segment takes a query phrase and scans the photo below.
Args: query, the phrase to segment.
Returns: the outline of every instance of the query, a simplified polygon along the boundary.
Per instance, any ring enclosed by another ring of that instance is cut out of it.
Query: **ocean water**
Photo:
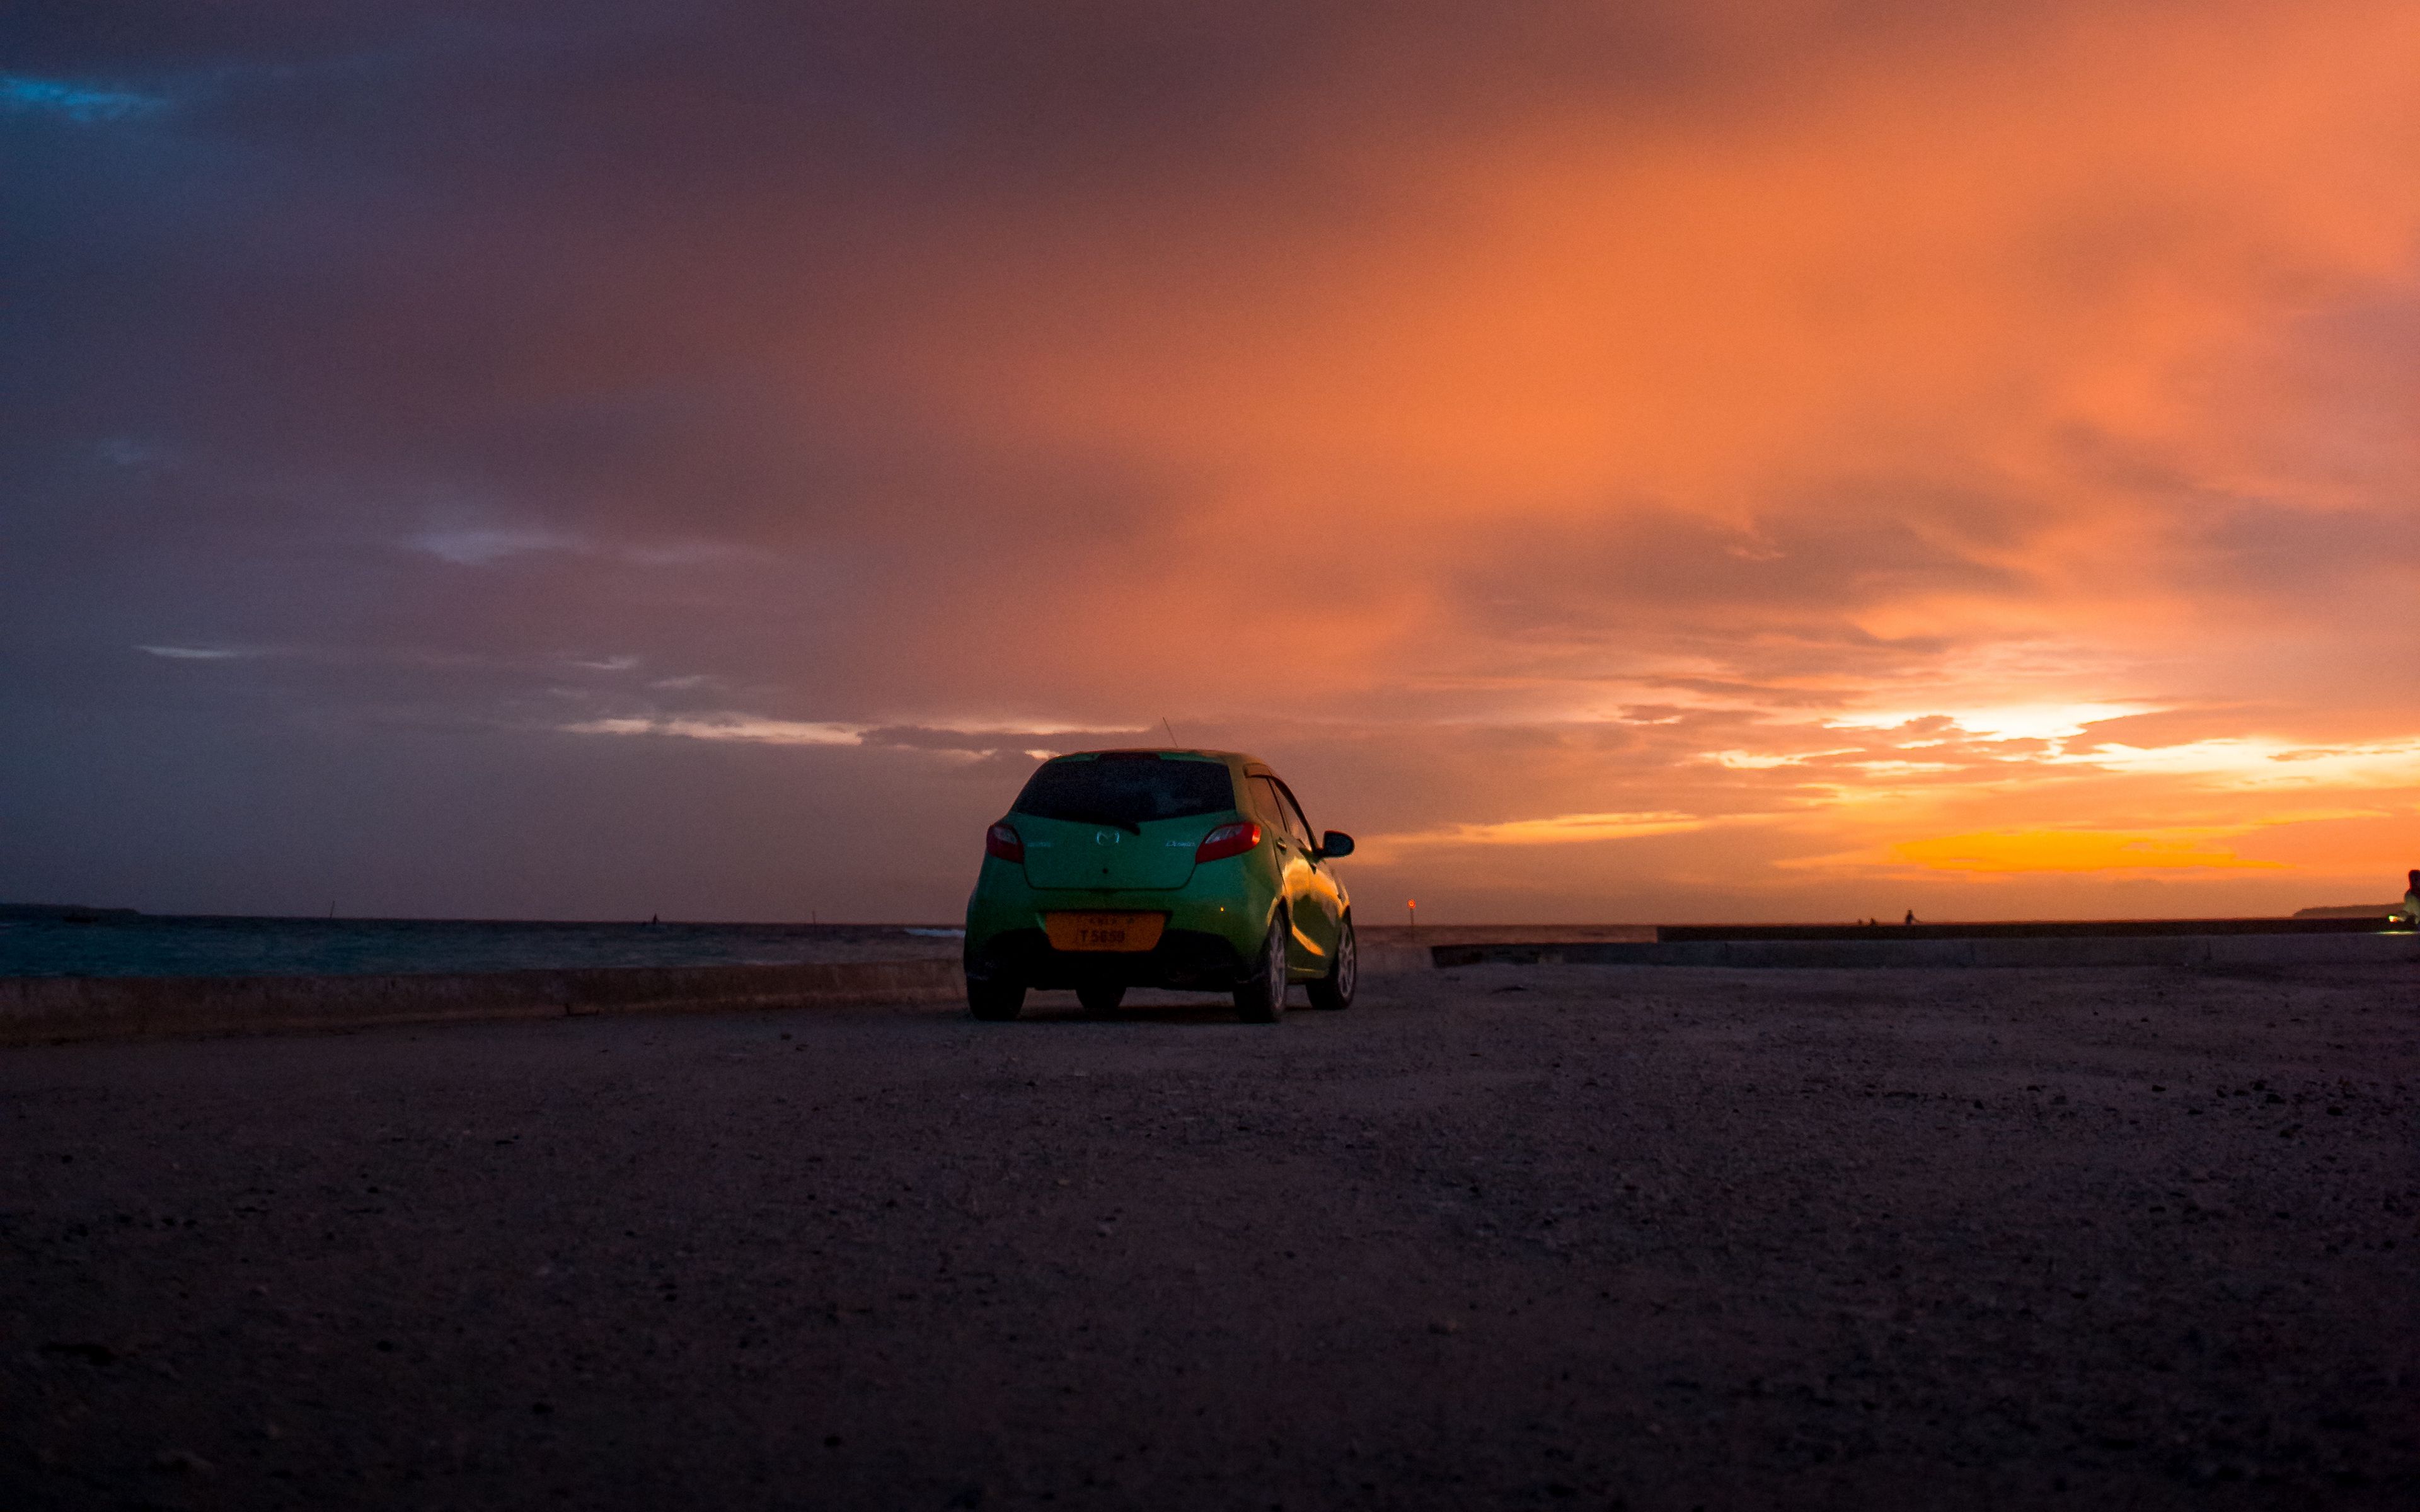
[[[253,976],[411,974],[628,966],[683,966],[957,958],[962,932],[946,925],[659,924],[180,917],[104,913],[50,918],[0,918],[0,976]]]

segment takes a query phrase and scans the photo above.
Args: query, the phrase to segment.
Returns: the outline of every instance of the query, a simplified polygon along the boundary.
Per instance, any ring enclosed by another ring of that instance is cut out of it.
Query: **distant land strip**
[[[1824,932],[1781,929],[1743,938],[1745,932],[1711,931],[1713,937],[1666,938],[1652,943],[1511,941],[1433,945],[1430,955],[1438,968],[1497,964],[1823,969],[2027,967],[2038,968],[2162,967],[2190,969],[2263,968],[2420,963],[2420,934],[2384,930],[2380,921],[2347,929],[2059,931],[2016,927],[1993,933],[1945,926],[1929,935],[1919,927],[1849,928]]]
[[[2372,914],[2319,917],[1981,922],[1728,925],[1664,925],[1655,927],[1656,943],[1705,941],[1929,939],[2101,938],[2271,934],[2319,934],[2376,933],[2385,928],[2396,905],[2388,905]]]

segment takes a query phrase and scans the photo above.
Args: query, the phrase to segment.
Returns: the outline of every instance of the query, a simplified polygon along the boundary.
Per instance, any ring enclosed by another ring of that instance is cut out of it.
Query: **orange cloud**
[[[2244,832],[2235,827],[2165,829],[2135,832],[2061,829],[2040,829],[1986,832],[1894,842],[1885,849],[1890,859],[1933,870],[1991,872],[2080,872],[2149,870],[2276,868],[2284,863],[2248,860],[2215,842]]]

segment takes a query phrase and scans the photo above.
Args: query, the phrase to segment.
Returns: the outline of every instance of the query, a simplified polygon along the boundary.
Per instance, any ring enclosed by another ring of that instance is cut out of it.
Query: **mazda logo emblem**
[[[1120,842],[1120,837],[1116,832],[1108,830],[1098,830],[1095,836],[1096,844],[1115,844]]]

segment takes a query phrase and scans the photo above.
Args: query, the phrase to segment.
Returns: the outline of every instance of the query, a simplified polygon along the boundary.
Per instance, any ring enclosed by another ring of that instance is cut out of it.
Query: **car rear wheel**
[[[1287,944],[1291,927],[1282,909],[1275,917],[1250,978],[1236,986],[1234,999],[1239,1018],[1248,1023],[1276,1023],[1283,1016],[1287,985]]]
[[[1357,982],[1357,948],[1350,914],[1342,917],[1330,972],[1326,978],[1308,983],[1307,993],[1311,1005],[1320,1010],[1339,1011],[1351,1006]]]
[[[1115,1011],[1122,1002],[1126,991],[1124,983],[1090,983],[1078,987],[1076,992],[1079,1002],[1086,1014],[1094,1016],[1106,1016]]]
[[[1001,1022],[1018,1018],[1027,990],[1022,982],[1010,980],[977,980],[970,977],[967,985],[969,1005],[972,1015],[980,1020]]]

